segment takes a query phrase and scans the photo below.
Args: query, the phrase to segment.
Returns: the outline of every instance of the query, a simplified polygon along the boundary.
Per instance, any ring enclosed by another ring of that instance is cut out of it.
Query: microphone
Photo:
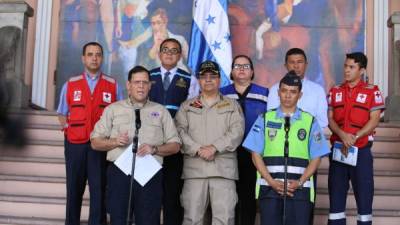
[[[136,110],[135,108],[135,124],[136,130],[139,130],[141,126],[140,110],[138,107]]]

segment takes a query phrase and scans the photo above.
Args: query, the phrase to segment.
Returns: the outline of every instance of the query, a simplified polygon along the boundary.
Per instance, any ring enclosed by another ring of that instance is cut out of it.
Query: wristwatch
[[[154,145],[152,148],[152,155],[153,155],[157,154],[158,150],[158,146]]]
[[[296,188],[301,190],[303,188],[304,182],[302,182],[299,178],[298,183],[298,187]]]

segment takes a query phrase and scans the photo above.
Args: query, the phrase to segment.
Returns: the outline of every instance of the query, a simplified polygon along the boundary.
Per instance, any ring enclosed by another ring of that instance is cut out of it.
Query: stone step
[[[399,225],[400,223],[400,211],[396,210],[379,210],[379,209],[373,211],[373,224],[382,225]],[[320,208],[319,208],[315,210],[314,223],[314,225],[325,225],[327,224],[329,211],[328,209]],[[352,209],[350,210],[346,210],[346,214],[347,224],[357,224],[357,211],[356,209]]]
[[[372,151],[378,153],[399,153],[400,139],[400,137],[394,137],[380,136],[376,136],[372,147]]]
[[[0,175],[0,194],[8,195],[29,196],[42,197],[40,196],[62,198],[66,196],[66,189],[65,178],[59,177],[35,177],[4,175]],[[84,195],[84,199],[88,200],[89,196],[89,190],[87,185]]]
[[[373,210],[396,210],[400,211],[400,191],[397,190],[375,189],[374,193],[373,206]],[[318,208],[329,208],[329,194],[327,189],[317,189],[316,206]],[[347,201],[346,208],[349,209],[355,209],[357,208],[355,200],[353,190],[349,190],[347,197]]]
[[[42,157],[51,158],[56,158],[63,159],[64,157],[64,149],[63,145],[57,145],[55,146],[39,144],[37,145],[31,143],[27,145],[23,148],[7,147],[3,147],[1,152],[0,150],[0,156],[24,157],[34,157],[38,158]],[[60,142],[60,144],[62,143],[64,142]]]
[[[29,217],[19,217],[8,215],[0,215],[0,225],[17,225],[15,224],[22,225],[64,225],[65,223],[64,219],[57,219],[41,218],[33,217],[35,218]],[[81,221],[81,225],[82,224],[88,224],[86,223],[82,223],[84,221]]]
[[[57,125],[59,124],[57,114],[55,111],[51,111],[33,110],[19,110],[17,111],[10,111],[10,117],[23,118],[27,121],[27,124],[48,124]]]
[[[0,195],[0,217],[26,218],[39,219],[44,218],[52,220],[64,220],[65,216],[65,198],[43,197],[24,196],[4,195]],[[83,219],[87,219],[89,206],[88,205],[88,201],[84,200],[82,208],[81,217]]]
[[[400,171],[400,153],[381,153],[373,152],[374,161],[373,162],[374,170],[379,170],[396,171]],[[322,169],[329,169],[329,161],[328,157],[324,157],[326,158],[323,158],[319,168]]]
[[[396,137],[400,137],[400,124],[386,123],[380,123],[376,129],[375,130],[375,135],[378,136],[383,136]]]
[[[62,132],[60,127],[55,125],[35,125],[31,126],[28,126],[25,130],[26,136],[27,136],[29,140],[36,140],[49,141],[47,140],[56,141],[63,141],[64,139],[64,133]]]
[[[21,160],[21,157],[0,157],[0,168],[1,174],[6,175],[34,176],[57,177],[65,177],[65,167],[63,159],[51,158],[25,158],[25,160]]]
[[[400,171],[381,171],[375,170],[374,173],[374,185],[375,189],[388,190],[395,190],[400,191]],[[328,170],[324,169],[319,169],[318,171],[317,184],[317,188],[319,189],[328,188]]]

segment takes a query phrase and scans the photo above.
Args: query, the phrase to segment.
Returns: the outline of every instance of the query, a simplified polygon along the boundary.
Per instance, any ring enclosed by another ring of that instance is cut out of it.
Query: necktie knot
[[[168,89],[171,82],[170,75],[171,74],[168,70],[164,75],[164,79],[163,84],[164,90],[167,90]]]

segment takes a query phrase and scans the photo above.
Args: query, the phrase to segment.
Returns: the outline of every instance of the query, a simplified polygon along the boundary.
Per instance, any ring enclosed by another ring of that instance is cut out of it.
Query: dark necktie
[[[171,82],[169,75],[172,74],[168,71],[164,74],[164,78],[163,85],[165,91],[169,89],[168,88]]]

